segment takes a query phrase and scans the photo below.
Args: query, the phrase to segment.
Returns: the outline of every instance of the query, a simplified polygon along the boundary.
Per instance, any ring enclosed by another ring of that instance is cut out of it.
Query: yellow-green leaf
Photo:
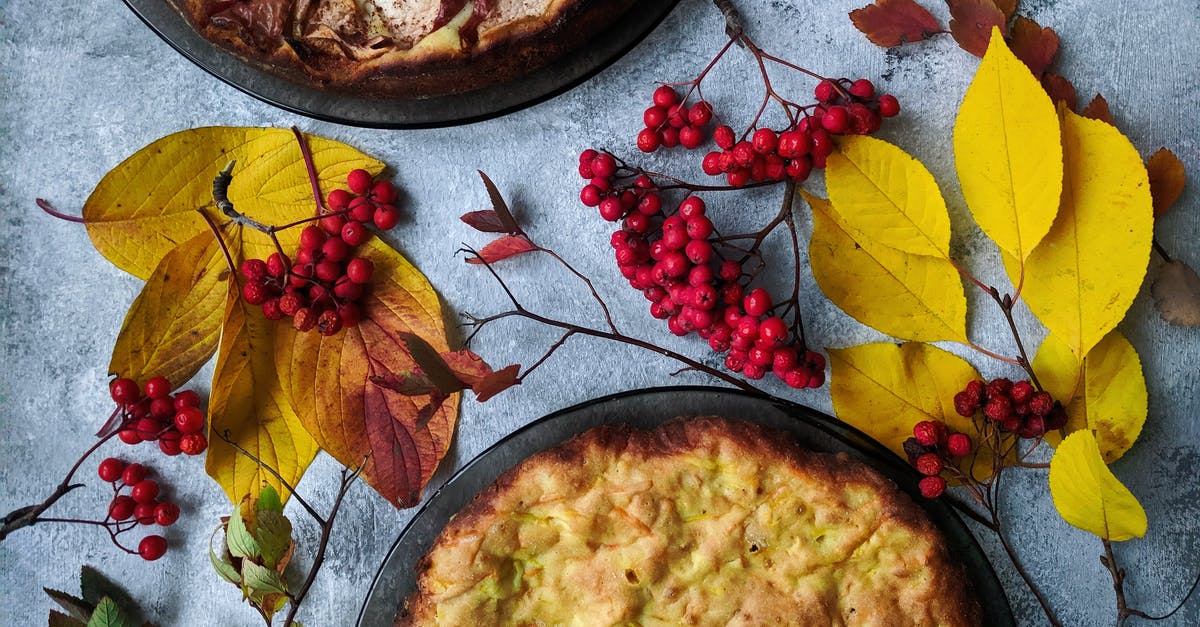
[[[1072,348],[1053,333],[1049,333],[1038,349],[1031,365],[1044,389],[1056,399],[1068,400],[1075,395],[1083,365],[1081,357],[1075,354]]]
[[[945,340],[966,342],[966,301],[958,272],[948,260],[925,255],[909,254],[862,237],[845,225],[840,207],[831,205],[828,201],[801,192],[813,210],[814,227],[809,252],[813,273],[818,285],[830,300],[847,313],[864,324],[897,338],[927,342]]]
[[[1068,416],[1068,422],[1064,430],[1068,434],[1085,428],[1094,433],[1105,462],[1111,463],[1122,456],[1136,440],[1148,415],[1148,395],[1139,357],[1135,349],[1125,337],[1117,331],[1112,331],[1089,352],[1082,365],[1078,387],[1071,396],[1062,396]],[[1059,438],[1056,431],[1046,436],[1048,443],[1056,444]]]
[[[932,175],[921,163],[898,147],[885,141],[867,136],[852,135],[839,139],[838,147],[827,159],[826,182],[829,197],[846,226],[856,235],[907,253],[945,258],[949,252],[950,224],[948,212],[939,188]]]
[[[1064,107],[1061,111],[1066,170],[1061,206],[1050,232],[1030,256],[1024,268],[1022,296],[1043,324],[1079,357],[1086,355],[1124,316],[1140,288],[1149,262],[1153,224],[1148,175],[1136,150],[1126,137],[1111,125],[1077,115]],[[1005,264],[1015,285],[1021,283],[1021,269],[1017,259],[1005,256]]]
[[[127,313],[112,354],[109,372],[141,382],[157,375],[164,376],[176,387],[182,386],[209,360],[217,348],[227,295],[230,289],[228,264],[214,236],[205,230],[168,252],[158,265]]]
[[[292,486],[296,485],[318,450],[317,444],[303,427],[280,383],[275,367],[275,329],[284,325],[264,319],[260,308],[247,305],[237,290],[231,290],[228,297],[218,359],[214,375],[209,411],[209,447],[206,462],[206,470],[222,487],[232,502],[239,503],[244,495],[258,493],[263,482],[270,484],[286,497],[290,495],[275,477],[263,470],[253,461],[216,436],[226,432],[229,438],[273,468]]]
[[[998,31],[994,28],[987,51],[965,96],[955,124],[953,141],[957,171],[965,199],[980,228],[999,245],[1000,249],[1018,261],[1024,261],[1049,230],[1054,219],[1062,187],[1063,165],[1059,125],[1052,102],[1026,65],[1010,51]]]
[[[302,157],[293,133],[286,129],[229,127],[209,127],[182,131],[156,140],[119,164],[102,179],[86,202],[82,212],[88,231],[97,250],[118,267],[145,280],[168,251],[207,228],[196,209],[212,204],[212,180],[231,159],[238,162],[228,196],[240,212],[268,224],[280,224],[312,214],[315,206]],[[383,164],[340,142],[306,135],[323,189],[343,184],[350,170],[360,167],[376,174],[383,168]]]
[[[1096,440],[1091,431],[1084,429],[1071,434],[1058,447],[1050,463],[1049,485],[1054,504],[1067,523],[1111,541],[1122,541],[1145,535],[1147,528],[1147,518],[1144,510],[1136,498],[1113,474],[1105,464]]]
[[[924,420],[943,421],[953,430],[967,433],[977,442],[977,432],[969,419],[959,416],[953,407],[953,397],[971,381],[981,379],[978,372],[962,358],[929,344],[910,342],[905,344],[876,343],[829,350],[832,373],[830,386],[834,410],[838,418],[856,427],[902,456],[904,440],[912,436],[913,425]],[[974,472],[978,478],[990,474],[991,460],[980,454],[975,461]]]

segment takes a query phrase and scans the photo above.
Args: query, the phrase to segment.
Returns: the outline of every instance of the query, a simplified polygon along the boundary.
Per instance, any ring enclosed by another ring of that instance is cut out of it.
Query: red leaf
[[[479,257],[467,257],[466,262],[478,264],[483,262],[481,260],[492,263],[517,255],[538,250],[535,246],[523,237],[509,235],[502,237],[486,245],[479,253]]]
[[[1013,24],[1011,34],[1010,43],[1013,53],[1027,65],[1035,76],[1040,78],[1053,61],[1059,47],[1059,38],[1052,28],[1043,28],[1033,20],[1019,15]]]
[[[1012,17],[1016,10],[1018,2],[1018,0],[993,0],[997,8],[1002,11],[1007,19]]]
[[[449,394],[462,390],[463,386],[454,373],[434,348],[422,338],[414,333],[402,332],[398,336],[407,348],[410,356],[424,374],[442,393]]]
[[[519,364],[513,364],[493,373],[477,382],[472,388],[479,402],[485,402],[499,393],[517,384],[517,377],[521,368]]]
[[[493,210],[483,210],[465,213],[460,218],[462,221],[478,231],[493,233],[510,233],[509,229],[505,226],[498,213]]]
[[[1075,110],[1077,103],[1075,89],[1071,81],[1061,75],[1051,72],[1047,72],[1042,78],[1042,85],[1053,102],[1063,101],[1069,109]]]
[[[374,384],[407,396],[422,396],[431,394],[439,389],[423,372],[413,371],[408,373],[397,374],[391,373],[381,376],[372,376],[368,378]]]
[[[1096,94],[1083,111],[1082,115],[1089,118],[1099,120],[1115,126],[1115,122],[1113,118],[1107,101],[1100,94]]]
[[[1146,161],[1146,166],[1148,171],[1155,218],[1159,217],[1167,212],[1180,196],[1184,188],[1186,178],[1184,165],[1174,153],[1164,147],[1160,149]]]
[[[913,0],[877,0],[875,3],[850,12],[849,16],[856,28],[866,35],[871,42],[883,47],[891,47],[910,42],[921,41],[935,34],[945,32],[937,21],[928,11]]]
[[[952,18],[949,24],[951,33],[962,49],[978,57],[983,57],[988,45],[993,27],[999,27],[1001,34],[1006,34],[1006,19],[1004,14],[992,0],[947,0]]]
[[[493,208],[502,224],[505,226],[505,232],[516,234],[521,232],[519,227],[507,204],[496,186],[486,174],[482,170],[477,170],[488,192]]]

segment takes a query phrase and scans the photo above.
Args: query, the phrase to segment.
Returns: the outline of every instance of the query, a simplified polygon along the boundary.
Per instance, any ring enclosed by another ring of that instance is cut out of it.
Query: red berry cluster
[[[782,180],[789,178],[798,182],[806,180],[814,169],[823,169],[834,147],[832,136],[846,134],[872,134],[880,128],[883,118],[899,114],[899,104],[894,96],[886,94],[877,98],[873,83],[865,78],[850,82],[847,78],[836,81],[823,80],[815,89],[817,104],[794,124],[780,131],[762,127],[756,129],[750,137],[739,141],[731,127],[722,125],[713,130],[714,141],[721,150],[707,153],[701,163],[705,173],[715,177],[724,174],[730,186],[741,187],[752,181]]]
[[[612,234],[611,242],[621,274],[650,301],[650,315],[666,321],[671,332],[680,337],[695,332],[718,353],[726,353],[725,367],[750,379],[760,379],[769,371],[793,388],[819,387],[825,382],[823,355],[808,350],[780,316],[771,315],[774,308],[770,294],[760,287],[745,292],[746,275],[737,260],[722,260],[713,247],[714,228],[703,200],[694,194],[683,199],[674,211],[667,211],[662,195],[652,179],[643,174],[632,175],[632,185],[618,182],[618,165],[611,155],[588,149],[580,155],[579,173],[590,182],[581,190],[581,200],[586,206],[597,207],[602,218],[613,222],[623,219],[622,228]]]
[[[205,451],[208,443],[204,433],[205,423],[205,413],[200,409],[201,399],[195,391],[183,390],[172,395],[171,385],[165,377],[157,376],[146,381],[143,389],[130,378],[118,378],[110,384],[110,395],[117,404],[121,422],[117,437],[129,445],[157,441],[160,450],[166,455],[173,456],[180,454],[197,455]]]
[[[101,479],[112,484],[115,495],[109,505],[105,524],[131,521],[141,525],[158,525],[164,527],[174,524],[180,516],[180,508],[174,503],[161,498],[160,487],[156,481],[147,478],[151,471],[139,463],[126,464],[123,460],[111,457],[103,460],[98,467],[98,474]],[[156,560],[163,556],[167,549],[166,539],[159,535],[148,535],[141,540],[137,552],[146,561]],[[117,533],[134,528],[117,526]],[[121,493],[128,488],[128,494]]]
[[[933,421],[922,421],[913,426],[913,436],[903,443],[903,447],[910,461],[924,477],[920,480],[918,487],[925,498],[937,498],[945,492],[947,481],[940,475],[948,467],[957,467],[958,461],[970,454],[973,447],[970,437],[963,433],[951,432],[944,423]]]
[[[1065,411],[1048,392],[1035,390],[1034,386],[1028,381],[1013,382],[1006,378],[999,378],[987,383],[980,381],[971,381],[964,390],[954,396],[955,411],[965,417],[973,417],[982,409],[983,415],[1004,430],[1015,434],[1022,438],[1039,438],[1048,431],[1062,428],[1066,424],[1067,416]]]
[[[671,148],[681,145],[688,149],[694,149],[700,146],[705,140],[704,130],[713,118],[713,107],[707,102],[701,99],[690,106],[683,102],[678,94],[671,86],[663,85],[656,89],[653,95],[653,105],[645,110],[643,117],[645,127],[637,136],[638,149],[648,153],[653,152],[660,147]]]
[[[366,171],[357,168],[347,176],[347,189],[334,189],[327,197],[327,212],[318,221],[303,228],[300,237],[300,246],[293,263],[277,252],[265,259],[246,259],[239,270],[246,281],[242,289],[243,298],[249,304],[261,306],[265,317],[274,321],[290,315],[294,327],[301,331],[316,330],[324,336],[334,335],[343,328],[356,326],[361,319],[360,301],[373,274],[374,266],[369,259],[353,256],[355,250],[372,236],[368,223],[383,231],[393,228],[399,222],[399,212],[393,204],[399,195],[396,187],[388,181],[374,181]]]

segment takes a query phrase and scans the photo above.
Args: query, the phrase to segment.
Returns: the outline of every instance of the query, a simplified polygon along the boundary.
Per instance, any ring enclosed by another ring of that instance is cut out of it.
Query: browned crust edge
[[[524,475],[544,469],[577,464],[597,450],[614,452],[644,458],[669,455],[690,451],[717,440],[728,441],[765,459],[777,459],[825,482],[863,486],[871,489],[882,498],[884,515],[899,521],[917,534],[930,538],[935,548],[933,559],[936,571],[941,573],[945,600],[952,615],[962,616],[967,624],[980,624],[982,611],[962,565],[951,558],[943,537],[921,507],[891,481],[863,463],[843,453],[833,454],[815,452],[804,449],[786,432],[749,421],[712,416],[676,418],[648,431],[626,424],[610,424],[593,428],[556,447],[536,453],[503,473],[452,518],[426,555],[414,566],[418,588],[405,601],[395,622],[396,627],[412,625],[411,619],[429,600],[421,584],[431,566],[431,554],[445,534],[472,527],[479,522],[493,519],[496,514],[494,503]]]
[[[604,30],[635,4],[636,0],[561,0],[551,18],[546,20],[526,20],[485,33],[476,46],[465,52],[431,50],[425,55],[388,55],[362,62],[325,56],[315,56],[307,64],[288,43],[267,53],[243,41],[234,30],[218,28],[204,20],[196,0],[168,0],[205,39],[259,70],[308,87],[360,97],[382,99],[415,99],[457,94],[508,81],[543,67],[556,58],[579,47]]]

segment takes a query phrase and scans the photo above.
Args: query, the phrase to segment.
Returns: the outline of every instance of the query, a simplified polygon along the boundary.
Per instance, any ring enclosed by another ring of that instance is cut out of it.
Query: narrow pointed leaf
[[[85,621],[89,619],[94,609],[94,604],[64,592],[44,587],[43,591],[57,604],[65,610],[73,617],[80,620]]]
[[[1052,499],[1060,514],[1070,524],[1107,540],[1122,541],[1144,536],[1147,529],[1147,518],[1144,510],[1136,498],[1113,474],[1104,463],[1097,441],[1090,430],[1084,429],[1071,434],[1058,447],[1051,461],[1048,480]]]
[[[869,136],[847,136],[839,140],[837,149],[827,158],[826,183],[830,199],[843,221],[857,233],[873,241],[907,253],[945,258],[949,252],[950,222],[948,211],[936,181],[920,162],[893,144]]]
[[[485,262],[492,263],[521,254],[534,251],[538,249],[524,237],[516,236],[504,236],[489,243],[478,252],[478,257],[470,256],[466,258],[467,263],[478,264]]]
[[[493,182],[482,170],[477,171],[483,182],[487,190],[492,207],[500,221],[508,233],[516,234],[520,232],[520,228],[517,223],[501,193]]]
[[[286,129],[221,127],[209,127],[181,131],[154,141],[118,165],[102,179],[84,205],[83,214],[88,232],[97,250],[119,268],[146,280],[168,251],[208,228],[196,210],[212,204],[212,180],[231,159],[238,163],[228,195],[239,211],[266,223],[283,224],[277,217],[312,215],[314,204],[300,150],[292,133]],[[383,164],[342,143],[308,135],[318,175],[325,189],[344,184],[347,173],[359,167],[377,174]]]
[[[509,227],[500,219],[500,214],[493,210],[471,211],[459,217],[463,222],[475,229],[482,232],[495,233],[510,233]]]
[[[1059,123],[1052,104],[1027,67],[1010,52],[1001,37],[995,36],[966,94],[954,127],[954,146],[956,167],[964,196],[976,221],[984,232],[995,241],[1002,251],[1021,261],[1025,260],[1053,223],[1062,187],[1063,162]]]
[[[499,370],[495,371],[481,379],[471,386],[476,396],[476,401],[485,402],[506,389],[518,384],[517,378],[522,367],[518,364],[513,364]]]
[[[240,558],[256,559],[260,557],[261,550],[257,541],[248,526],[246,517],[249,516],[251,521],[255,519],[254,510],[245,499],[235,507],[225,528],[225,542],[231,555]]]
[[[1022,297],[1044,325],[1081,358],[1121,321],[1141,286],[1149,261],[1153,226],[1152,207],[1146,171],[1135,148],[1115,127],[1099,121],[1088,119],[1062,108],[1063,139],[1066,168],[1061,206],[1052,229],[1026,262],[1023,279],[1018,261],[1005,256],[1006,266],[1014,285],[1023,283]]]
[[[864,238],[856,238],[842,222],[836,208],[827,201],[805,194],[806,198],[813,210],[813,234],[809,252],[814,278],[827,297],[845,312],[864,324],[897,338],[921,341],[966,341],[966,300],[958,273],[947,260],[921,255],[908,254]]]

